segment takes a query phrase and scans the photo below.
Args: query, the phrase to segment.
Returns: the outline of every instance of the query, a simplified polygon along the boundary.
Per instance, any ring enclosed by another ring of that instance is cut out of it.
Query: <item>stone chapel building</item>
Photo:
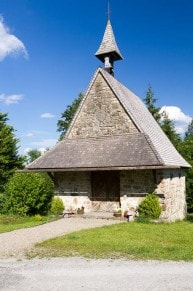
[[[27,167],[29,171],[41,171],[48,172],[55,182],[55,193],[63,199],[66,209],[73,209],[85,206],[85,212],[102,211],[113,212],[117,207],[121,207],[123,211],[136,208],[141,200],[149,193],[155,192],[158,196],[162,209],[161,219],[168,221],[173,221],[184,218],[186,213],[185,190],[185,169],[191,167],[177,151],[169,140],[139,97],[114,78],[113,62],[123,59],[116,43],[110,20],[108,20],[104,35],[100,46],[95,56],[104,63],[104,68],[98,68],[94,74],[87,91],[63,140]]]

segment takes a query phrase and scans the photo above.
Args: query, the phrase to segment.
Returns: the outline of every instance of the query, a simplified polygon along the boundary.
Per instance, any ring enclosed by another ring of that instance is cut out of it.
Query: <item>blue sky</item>
[[[0,112],[8,112],[9,122],[16,130],[15,134],[20,140],[20,153],[24,153],[26,148],[46,148],[54,145],[59,136],[56,125],[67,105],[72,103],[80,92],[85,92],[92,77],[97,67],[103,65],[94,55],[102,39],[107,20],[107,0],[53,0],[0,0]],[[149,83],[158,99],[157,106],[166,108],[170,117],[175,118],[179,132],[183,132],[193,115],[193,0],[134,0],[111,0],[111,21],[118,46],[125,60],[115,63],[115,77],[143,99]]]

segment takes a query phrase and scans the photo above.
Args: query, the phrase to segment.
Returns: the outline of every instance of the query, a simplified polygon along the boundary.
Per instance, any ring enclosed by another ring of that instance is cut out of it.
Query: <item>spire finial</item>
[[[110,1],[108,1],[108,11],[107,9],[108,20],[110,20],[111,9],[110,6]]]

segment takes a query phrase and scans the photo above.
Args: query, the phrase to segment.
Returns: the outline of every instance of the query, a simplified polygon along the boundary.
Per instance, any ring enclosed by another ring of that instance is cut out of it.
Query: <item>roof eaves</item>
[[[104,171],[127,170],[135,170],[158,169],[181,168],[183,168],[182,167],[174,165],[152,165],[154,166],[146,165],[148,166],[144,165],[143,166],[139,166],[123,167],[118,167],[120,166],[114,167],[93,167],[67,168],[37,168],[29,169],[23,172],[76,172],[81,171],[79,172],[86,171]]]

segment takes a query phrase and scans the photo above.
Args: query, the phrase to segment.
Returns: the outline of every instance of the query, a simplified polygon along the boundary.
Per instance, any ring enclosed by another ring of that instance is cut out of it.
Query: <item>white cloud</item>
[[[23,99],[23,95],[22,94],[18,94],[10,95],[6,96],[5,94],[0,94],[0,101],[7,105],[13,104],[17,104],[19,101]]]
[[[21,40],[20,40],[15,36],[11,34],[8,27],[7,28],[3,20],[3,17],[0,17],[0,61],[4,60],[8,55],[17,55],[21,53],[22,54],[27,58],[28,56],[27,50]]]
[[[43,113],[42,115],[41,113],[41,118],[53,118],[55,116],[53,114],[49,113]]]
[[[24,136],[28,137],[32,137],[34,134],[31,132],[28,133]]]
[[[30,145],[37,148],[41,147],[44,148],[48,148],[52,147],[56,144],[58,140],[56,139],[45,139],[41,141],[35,141],[30,143]]]
[[[41,156],[42,155],[47,151],[47,149],[42,147],[42,148],[37,149],[41,152]]]
[[[165,111],[168,115],[169,118],[173,120],[182,122],[187,123],[189,123],[190,122],[192,118],[188,115],[185,115],[179,107],[173,106],[163,106],[160,111],[161,112]]]
[[[162,113],[164,110],[167,114],[169,119],[173,120],[175,123],[176,131],[180,134],[184,134],[186,130],[189,123],[192,119],[189,115],[184,114],[180,108],[175,106],[164,106],[160,109],[160,113]]]
[[[25,148],[24,151],[25,156],[27,154],[28,154],[29,151],[33,149],[29,148]]]

